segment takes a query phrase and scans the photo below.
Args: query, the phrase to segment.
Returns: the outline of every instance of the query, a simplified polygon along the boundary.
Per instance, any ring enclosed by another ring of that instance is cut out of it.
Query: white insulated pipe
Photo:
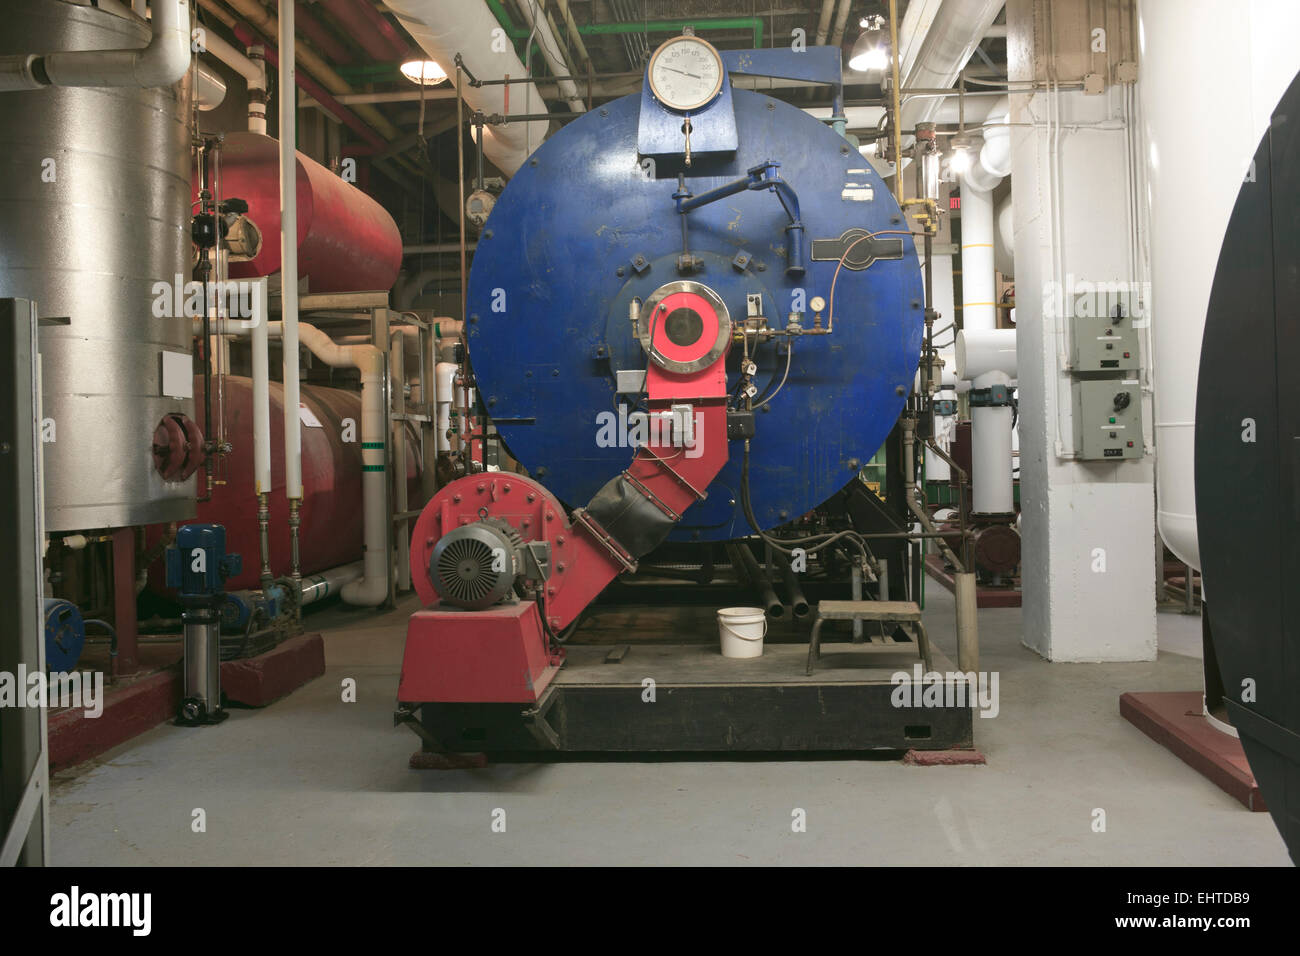
[[[326,334],[310,324],[300,323],[298,327],[302,343],[320,360],[333,367],[352,367],[361,371],[362,409],[361,434],[363,470],[362,485],[363,507],[364,575],[343,587],[342,598],[346,603],[363,606],[376,606],[387,600],[389,564],[387,521],[386,447],[384,403],[385,399],[384,376],[385,365],[384,352],[372,345],[339,345]],[[292,411],[297,426],[297,407]],[[288,402],[286,398],[286,418],[288,414]]]
[[[269,494],[272,489],[270,409],[269,394],[269,315],[267,303],[267,283],[263,278],[254,285],[254,323],[250,331],[252,350],[252,376],[253,390],[252,403],[254,450],[255,494]]]
[[[364,570],[364,562],[355,562],[318,573],[304,576],[301,589],[301,603],[305,606],[321,600],[344,589],[348,584],[361,578]]]
[[[494,15],[483,0],[388,0],[386,5],[420,47],[454,79],[456,73],[455,58],[459,52],[468,71],[478,79],[524,78],[527,74]],[[543,141],[550,124],[543,121],[528,121],[485,127],[484,155],[506,175],[511,176]],[[473,87],[466,82],[463,95],[470,108],[489,114],[538,114],[546,111],[545,103],[532,82]]]
[[[973,390],[1001,386],[1009,389],[1016,374],[1015,331],[997,329],[994,271],[994,235],[992,190],[1001,180],[1000,168],[1009,163],[1009,128],[1005,126],[986,134],[985,146],[962,179],[962,240],[963,330],[957,334],[955,352],[958,378],[970,381]],[[1012,462],[1012,429],[1014,414],[1010,405],[979,405],[972,407],[972,509],[974,514],[1010,514],[1015,510]],[[989,163],[984,160],[985,150],[991,151]]]
[[[1014,512],[1014,495],[1012,467],[1014,409],[1008,405],[974,406],[972,410],[972,513],[977,514],[1009,514]],[[1015,330],[1006,329],[983,329],[958,332],[955,351],[958,378],[971,382],[972,389],[985,389],[997,386],[1009,388],[1017,374]]]
[[[454,379],[460,367],[455,363],[449,362],[437,362],[435,370],[435,390],[437,411],[436,422],[436,447],[438,452],[448,452],[451,448],[448,433],[450,426],[450,413],[454,398]]]
[[[1004,6],[1005,0],[944,0],[936,11],[934,3],[914,0],[902,20],[899,45],[904,54],[900,59],[902,89],[947,89],[953,86],[962,70]],[[906,100],[902,107],[901,130],[914,129],[918,122],[931,121],[941,101],[935,98],[915,97]],[[918,8],[916,17],[912,17],[912,7]],[[909,67],[906,57],[912,58]]]
[[[181,80],[189,68],[191,59],[190,12],[188,0],[154,0],[151,25],[152,37],[144,48],[132,49],[58,52],[47,54],[29,53],[0,57],[0,91],[44,88],[49,86],[72,87],[127,87],[150,88],[171,86]]]
[[[195,82],[194,93],[195,103],[201,111],[207,111],[218,108],[224,100],[227,90],[225,81],[215,70],[205,64],[199,63],[195,71]]]
[[[303,496],[302,476],[299,372],[300,368],[298,306],[297,218],[296,195],[297,167],[295,136],[296,101],[295,38],[295,3],[280,3],[279,30],[280,74],[279,81],[279,114],[278,118],[281,216],[281,308],[283,351],[284,418],[286,496],[291,502],[300,501]]]
[[[214,32],[207,32],[205,50],[244,77],[248,91],[248,131],[266,135],[266,66],[264,56],[264,48],[260,45],[248,47],[248,56]]]

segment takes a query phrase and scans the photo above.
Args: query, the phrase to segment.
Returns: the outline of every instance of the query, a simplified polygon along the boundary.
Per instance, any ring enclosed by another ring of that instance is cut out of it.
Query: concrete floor
[[[975,743],[988,757],[988,766],[919,768],[882,760],[626,760],[495,765],[466,771],[412,771],[406,765],[417,738],[390,723],[408,606],[382,617],[344,610],[328,611],[327,674],[263,711],[237,711],[221,726],[196,731],[164,725],[56,781],[52,791],[52,860],[65,865],[130,864],[809,864],[1290,865],[1284,845],[1267,814],[1250,812],[1118,716],[1118,697],[1129,690],[1185,690],[1199,687],[1199,619],[1161,614],[1159,661],[1135,664],[1048,664],[1020,645],[1020,609],[980,611],[983,668],[1001,671],[1001,715],[975,721]],[[952,597],[931,582],[926,619],[931,634],[954,660]],[[340,702],[341,680],[356,678],[358,702]],[[806,810],[807,832],[792,833],[793,808]],[[191,832],[195,807],[206,813],[206,833]],[[1106,833],[1092,832],[1095,807],[1106,812]],[[496,810],[505,810],[506,832],[492,831]]]

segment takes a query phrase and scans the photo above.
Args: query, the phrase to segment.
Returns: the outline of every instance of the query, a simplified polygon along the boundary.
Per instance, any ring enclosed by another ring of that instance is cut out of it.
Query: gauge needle
[[[701,78],[699,75],[675,68],[669,67],[664,67],[664,69],[674,72],[677,72],[690,77],[697,79]]]

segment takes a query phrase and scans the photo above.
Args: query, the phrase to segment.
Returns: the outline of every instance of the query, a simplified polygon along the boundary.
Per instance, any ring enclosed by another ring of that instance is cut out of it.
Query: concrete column
[[[1009,0],[1008,13],[1011,81],[1079,83],[1086,74],[1103,77],[1103,92],[1057,91],[1012,94],[1012,127],[1022,525],[1023,643],[1052,661],[1118,661],[1154,659],[1156,651],[1153,463],[1150,436],[1150,397],[1144,345],[1142,383],[1146,458],[1122,462],[1087,462],[1074,459],[1070,374],[1066,371],[1070,288],[1087,291],[1087,283],[1144,283],[1146,254],[1134,228],[1140,156],[1134,157],[1128,128],[1128,90],[1115,79],[1136,74],[1129,4],[1122,3],[1119,17],[1107,5],[1039,0]],[[1089,41],[1097,27],[1107,30],[1107,52],[1094,53]]]

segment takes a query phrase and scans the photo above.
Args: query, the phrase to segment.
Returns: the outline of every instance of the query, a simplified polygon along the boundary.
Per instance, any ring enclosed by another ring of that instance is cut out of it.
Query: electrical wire
[[[833,324],[836,284],[841,270],[849,254],[856,245],[868,239],[872,239],[881,235],[924,235],[924,233],[915,233],[910,230],[882,230],[875,232],[869,232],[859,237],[849,244],[840,258],[833,274],[831,286],[828,298],[828,311],[827,334],[833,330]]]
[[[753,409],[757,409],[762,407],[772,401],[781,390],[786,382],[790,371],[793,351],[793,341],[787,342],[787,358],[784,372],[780,381],[775,390],[770,395],[753,405]]]

